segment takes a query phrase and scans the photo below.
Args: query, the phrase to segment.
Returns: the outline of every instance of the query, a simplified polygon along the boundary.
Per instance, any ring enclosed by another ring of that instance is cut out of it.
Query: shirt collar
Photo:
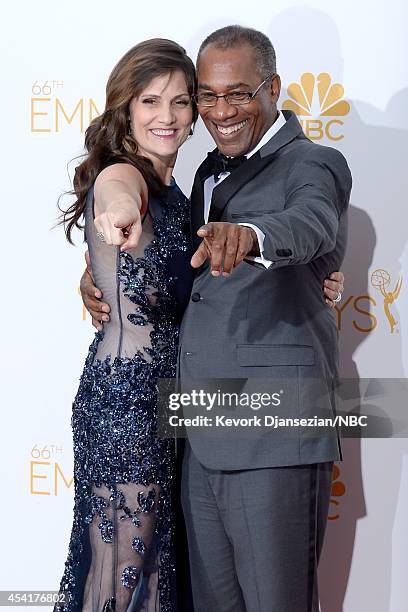
[[[282,112],[278,112],[278,116],[274,123],[271,126],[263,136],[259,142],[256,147],[246,154],[247,159],[253,155],[273,137],[286,122],[286,120]]]

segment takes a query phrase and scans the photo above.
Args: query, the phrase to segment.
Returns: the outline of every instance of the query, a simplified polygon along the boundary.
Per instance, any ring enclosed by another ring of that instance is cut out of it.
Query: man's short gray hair
[[[201,54],[208,45],[213,44],[220,48],[225,49],[242,45],[247,44],[253,48],[255,53],[258,72],[264,79],[273,73],[276,73],[276,56],[274,48],[269,38],[263,33],[252,28],[249,28],[238,25],[230,25],[217,30],[210,34],[202,43],[199,49],[197,60],[197,66],[198,66]]]

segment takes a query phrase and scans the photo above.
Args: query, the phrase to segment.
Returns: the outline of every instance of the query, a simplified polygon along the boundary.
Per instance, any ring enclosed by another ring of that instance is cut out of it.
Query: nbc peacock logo
[[[337,499],[345,494],[346,490],[345,484],[339,479],[340,473],[340,469],[338,465],[334,463],[333,467],[332,480],[331,491],[330,504],[334,505],[337,508],[332,512],[329,511],[328,520],[335,520],[339,519],[340,515],[337,509],[340,506],[339,500]]]
[[[333,83],[330,74],[322,72],[316,76],[311,73],[304,73],[301,77],[299,83],[291,83],[288,87],[287,92],[289,97],[282,105],[282,109],[294,111],[298,116],[305,135],[312,140],[320,140],[325,137],[333,141],[343,140],[344,136],[342,129],[344,122],[337,117],[345,117],[350,111],[350,105],[344,98],[344,87],[339,83]]]

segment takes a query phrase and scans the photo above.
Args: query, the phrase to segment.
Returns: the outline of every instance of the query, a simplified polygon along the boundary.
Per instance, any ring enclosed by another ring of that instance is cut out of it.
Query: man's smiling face
[[[262,86],[257,94],[249,103],[242,105],[229,105],[224,98],[218,99],[214,107],[198,106],[199,112],[208,130],[215,141],[219,151],[225,155],[233,157],[248,153],[255,147],[275,120],[277,111],[276,104],[280,91],[280,81],[277,74],[273,79],[269,80]],[[197,68],[198,74],[198,93],[212,93],[218,95],[241,91],[254,91],[260,85],[267,75],[262,76],[258,71],[254,49],[248,44],[223,49],[214,44],[209,44],[202,52],[199,59]]]

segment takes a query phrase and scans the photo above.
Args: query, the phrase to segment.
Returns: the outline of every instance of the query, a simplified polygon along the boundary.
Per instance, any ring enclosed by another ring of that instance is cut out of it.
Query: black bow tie
[[[207,157],[209,162],[209,166],[211,174],[213,174],[215,181],[218,181],[220,173],[227,172],[231,173],[243,163],[248,160],[244,155],[236,157],[228,157],[216,151],[212,152],[209,152]]]

